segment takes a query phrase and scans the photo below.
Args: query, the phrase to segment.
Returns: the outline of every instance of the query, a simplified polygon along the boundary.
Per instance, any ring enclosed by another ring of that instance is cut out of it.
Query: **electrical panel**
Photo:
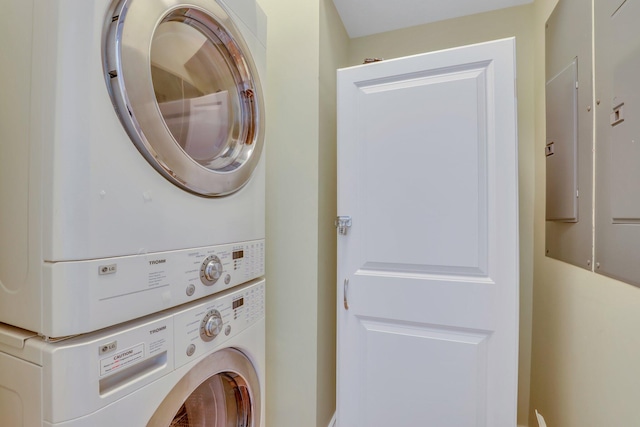
[[[579,0],[560,0],[548,20],[545,33],[546,65],[546,143],[544,147],[546,162],[546,252],[547,256],[588,269],[592,269],[593,234],[592,230],[593,178],[593,100],[592,51],[592,12],[590,2]]]
[[[596,136],[595,257],[595,271],[602,274],[640,286],[640,39],[638,35],[638,24],[640,17],[640,3],[636,1],[611,0],[607,2],[595,2],[595,52],[596,78],[595,83],[597,104],[596,119]]]
[[[623,0],[595,1],[592,18],[591,3],[578,0],[560,0],[546,24],[546,143],[544,147],[546,162],[546,251],[548,256],[636,285],[640,287],[640,38],[637,34],[637,24],[640,20],[640,2]]]

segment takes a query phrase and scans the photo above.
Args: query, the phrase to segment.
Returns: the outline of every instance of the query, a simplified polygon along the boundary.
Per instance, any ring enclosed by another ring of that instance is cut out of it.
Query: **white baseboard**
[[[331,420],[328,425],[328,427],[336,427],[336,415],[334,414]],[[516,427],[527,427],[529,426],[519,425]]]

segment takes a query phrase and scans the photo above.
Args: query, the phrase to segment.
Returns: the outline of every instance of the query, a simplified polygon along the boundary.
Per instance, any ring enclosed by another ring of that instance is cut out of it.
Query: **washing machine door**
[[[214,0],[189,0],[188,4],[177,0],[115,0],[106,25],[104,49],[104,68],[108,89],[119,118],[134,144],[151,165],[168,180],[183,189],[205,197],[223,196],[237,191],[248,181],[259,160],[264,141],[264,105],[258,73],[249,50],[240,32],[225,9]]]
[[[233,349],[224,349],[206,357],[185,375],[174,387],[166,397],[148,423],[146,427],[260,427],[261,423],[260,393],[258,377],[249,359],[240,351]]]

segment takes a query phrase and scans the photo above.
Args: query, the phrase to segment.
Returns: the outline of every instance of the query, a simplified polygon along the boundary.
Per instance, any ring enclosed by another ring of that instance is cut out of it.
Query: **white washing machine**
[[[264,275],[264,107],[260,81],[265,71],[266,17],[254,0],[6,0],[0,18],[1,81],[5,82],[0,100],[0,321],[53,338],[89,332],[194,300]]]
[[[63,426],[67,427],[158,426],[230,426],[263,427],[265,417],[265,360],[264,279],[206,298],[201,301],[153,315],[111,328],[53,343],[44,342],[42,338],[5,325],[0,330],[0,425],[16,427]]]

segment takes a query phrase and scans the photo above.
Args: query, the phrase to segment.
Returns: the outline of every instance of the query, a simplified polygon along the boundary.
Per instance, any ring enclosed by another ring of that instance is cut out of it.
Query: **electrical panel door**
[[[592,268],[593,139],[592,78],[592,12],[590,3],[580,0],[560,0],[548,20],[546,28],[546,142],[544,148],[546,159],[546,252],[547,256],[588,269]]]
[[[552,77],[546,84],[546,109],[547,139],[545,148],[546,164],[546,221],[552,221],[576,222],[578,218],[577,147],[578,138],[577,131],[577,102],[578,80],[577,57],[569,65],[558,74]]]

